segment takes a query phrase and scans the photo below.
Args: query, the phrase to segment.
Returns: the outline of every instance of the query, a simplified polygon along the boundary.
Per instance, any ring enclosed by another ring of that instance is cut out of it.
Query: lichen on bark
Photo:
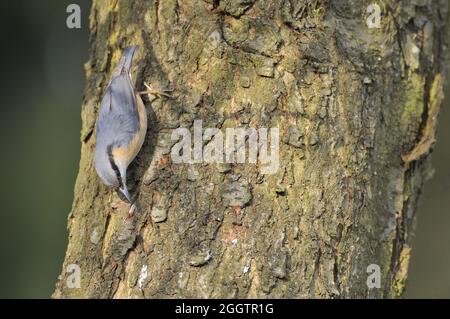
[[[382,8],[381,28],[369,29],[366,24],[368,1],[316,0],[228,1],[135,1],[116,0],[108,2],[94,0],[91,11],[91,52],[86,67],[87,82],[82,109],[81,157],[72,210],[68,218],[69,242],[62,272],[53,297],[148,298],[216,297],[267,298],[364,298],[397,297],[404,291],[418,196],[429,169],[428,160],[434,139],[435,122],[441,99],[445,36],[447,32],[448,4],[444,1],[374,1]],[[102,185],[96,175],[92,163],[95,135],[94,129],[100,98],[124,46],[140,44],[132,71],[138,89],[142,89],[144,80],[156,87],[173,87],[173,99],[159,99],[146,103],[150,115],[146,142],[131,168],[129,185],[137,196],[137,210],[132,218],[124,219],[129,209],[113,192]],[[276,174],[262,175],[254,164],[175,164],[171,159],[171,130],[180,127],[192,129],[195,119],[202,119],[203,126],[223,130],[235,127],[280,127],[280,164]],[[81,268],[81,289],[68,289],[66,267],[75,263]],[[371,264],[380,265],[382,288],[368,289],[366,267]]]

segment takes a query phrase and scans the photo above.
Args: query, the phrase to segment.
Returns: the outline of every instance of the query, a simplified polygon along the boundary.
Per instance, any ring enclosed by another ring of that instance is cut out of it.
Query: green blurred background
[[[81,123],[80,114],[84,84],[84,65],[88,57],[88,20],[90,1],[34,0],[1,0],[0,5],[0,30],[2,47],[0,51],[1,71],[0,88],[1,96],[0,131],[2,149],[0,159],[0,165],[2,169],[0,231],[0,297],[49,297],[61,270],[67,239],[66,223],[71,204],[80,154],[79,132]],[[82,14],[81,29],[67,29],[66,24],[66,6],[72,2],[80,5]]]
[[[0,4],[0,28],[2,47],[0,54],[2,73],[0,89],[1,96],[0,130],[2,145],[0,164],[2,169],[0,231],[0,298],[46,298],[50,296],[61,268],[67,241],[66,222],[71,205],[79,158],[80,109],[85,78],[83,65],[88,58],[88,20],[90,1],[84,0],[69,1],[61,0],[3,0]],[[414,246],[406,297],[431,297],[450,298],[450,138],[448,98],[441,113],[438,131],[438,141],[433,157],[436,175],[425,187],[419,211],[419,221]],[[81,6],[81,29],[67,29],[66,24],[66,6],[75,2]]]

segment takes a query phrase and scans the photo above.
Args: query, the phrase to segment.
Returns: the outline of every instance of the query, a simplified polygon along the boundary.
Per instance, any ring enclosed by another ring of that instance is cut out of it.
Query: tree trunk
[[[86,66],[87,82],[82,110],[81,157],[72,210],[68,219],[69,242],[62,271],[53,297],[140,298],[267,298],[364,298],[397,297],[403,292],[408,270],[416,208],[423,181],[430,175],[429,154],[434,141],[436,118],[442,99],[442,81],[448,2],[430,0],[374,1],[381,9],[381,28],[370,28],[370,1],[316,0],[208,0],[100,1],[92,1],[90,58]],[[94,170],[95,123],[102,94],[125,46],[139,44],[132,71],[137,89],[144,90],[144,80],[156,87],[173,87],[172,99],[163,98],[145,102],[150,114],[146,142],[130,169],[129,186],[137,198],[137,209],[132,218],[126,218],[130,206],[101,183]],[[171,156],[173,128],[186,127],[192,131],[195,119],[202,119],[203,128],[217,128],[222,132],[231,127],[280,128],[279,167],[275,174],[261,174],[260,164],[175,163]],[[73,263],[79,267],[81,278],[79,289],[68,283]],[[369,277],[377,273],[380,268],[380,286]]]

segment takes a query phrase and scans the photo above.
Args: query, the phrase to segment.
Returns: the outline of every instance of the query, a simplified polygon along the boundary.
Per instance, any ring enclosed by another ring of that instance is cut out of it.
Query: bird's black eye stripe
[[[112,168],[114,171],[119,182],[119,187],[123,189],[123,185],[120,172],[114,160],[112,153],[112,145],[109,145],[107,148],[108,158]]]

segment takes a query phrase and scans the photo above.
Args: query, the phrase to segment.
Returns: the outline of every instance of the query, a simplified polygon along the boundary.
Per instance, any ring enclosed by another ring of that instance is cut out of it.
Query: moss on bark
[[[336,298],[397,297],[404,291],[418,196],[429,169],[428,156],[434,140],[435,120],[439,108],[448,5],[445,1],[375,1],[382,8],[381,29],[369,29],[366,24],[368,1],[317,0],[219,1],[134,1],[93,1],[91,16],[91,55],[86,67],[87,83],[82,109],[81,158],[72,211],[68,219],[69,242],[62,272],[53,296],[57,298],[84,297],[116,298],[235,297]],[[123,46],[140,44],[132,72],[139,90],[145,80],[155,87],[173,87],[174,99],[160,99],[147,104],[150,113],[148,137],[131,169],[132,175],[129,184],[138,196],[138,209],[131,219],[123,220],[129,209],[114,192],[104,187],[96,176],[92,162],[95,139],[94,127],[100,99]],[[256,165],[174,164],[170,157],[172,129],[180,127],[192,128],[194,119],[203,119],[203,127],[280,127],[280,168],[274,175],[261,175]],[[66,266],[77,263],[81,269],[81,289],[71,289],[66,286]],[[369,289],[366,283],[370,263],[381,267],[381,289]],[[236,193],[246,200],[238,205],[229,205]]]

